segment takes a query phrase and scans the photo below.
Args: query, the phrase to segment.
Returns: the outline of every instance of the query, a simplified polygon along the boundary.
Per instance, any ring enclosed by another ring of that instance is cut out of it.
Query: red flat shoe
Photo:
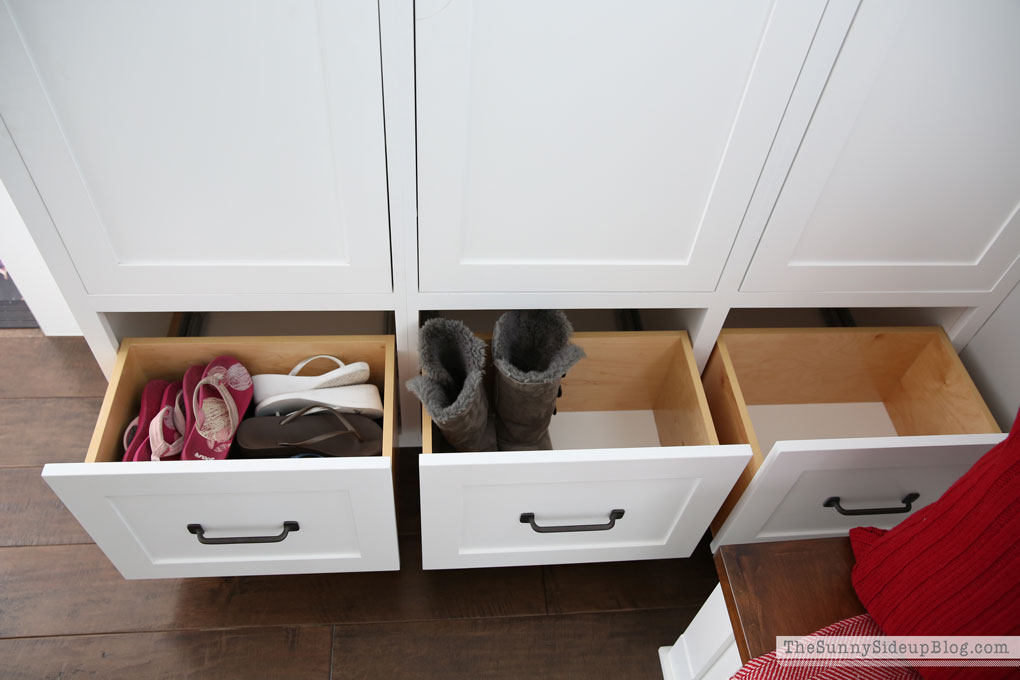
[[[142,391],[139,415],[131,421],[125,431],[123,439],[125,450],[122,462],[130,462],[136,460],[138,450],[147,444],[149,435],[149,425],[159,411],[163,394],[170,382],[163,380],[151,380],[145,386]]]
[[[213,460],[226,458],[242,417],[251,402],[253,394],[253,382],[247,369],[233,357],[221,356],[208,363],[202,378],[196,385],[191,397],[194,426],[186,432],[182,460]]]

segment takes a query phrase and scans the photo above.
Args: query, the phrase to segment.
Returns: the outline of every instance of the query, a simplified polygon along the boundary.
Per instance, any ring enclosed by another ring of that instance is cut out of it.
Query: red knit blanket
[[[772,652],[751,660],[739,671],[734,675],[732,680],[921,680],[921,676],[915,671],[909,668],[889,666],[891,667],[838,665],[836,660],[818,660],[817,665],[805,666],[780,665],[776,652]],[[877,636],[884,635],[869,614],[862,614],[830,625],[806,637],[829,636]]]

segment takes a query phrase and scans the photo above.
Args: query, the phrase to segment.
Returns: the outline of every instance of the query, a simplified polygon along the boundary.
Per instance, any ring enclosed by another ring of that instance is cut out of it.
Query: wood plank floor
[[[404,451],[397,460],[401,571],[384,573],[125,581],[38,476],[46,462],[78,462],[84,455],[106,383],[82,340],[0,332],[0,542],[0,678],[286,678],[290,679],[417,678],[661,678],[656,648],[673,643],[717,582],[705,540],[691,559],[640,562],[443,571],[422,571],[415,451]]]

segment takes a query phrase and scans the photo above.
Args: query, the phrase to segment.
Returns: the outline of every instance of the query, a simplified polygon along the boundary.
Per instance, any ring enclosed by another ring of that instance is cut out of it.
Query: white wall
[[[41,329],[47,335],[82,335],[81,331],[50,273],[4,185],[0,182],[0,256]]]
[[[961,353],[961,357],[995,417],[1002,428],[1008,430],[1020,407],[1020,284],[1011,292],[972,340]]]

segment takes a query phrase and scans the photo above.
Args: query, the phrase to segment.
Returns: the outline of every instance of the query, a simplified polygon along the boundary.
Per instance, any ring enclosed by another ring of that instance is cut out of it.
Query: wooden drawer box
[[[420,458],[423,564],[428,569],[625,560],[690,556],[751,453],[747,444],[719,447],[686,332],[634,332],[630,333],[577,333],[574,339],[588,354],[566,376],[550,433],[556,450],[528,452],[451,452],[425,412],[423,420],[423,453]],[[539,527],[602,524],[607,530],[540,533],[521,517],[530,513]],[[611,522],[613,510],[624,510],[624,515]]]
[[[394,439],[395,351],[391,336],[264,337],[128,339],[122,344],[85,463],[45,465],[42,476],[126,578],[154,578],[381,570],[399,569],[392,475],[392,456]],[[142,387],[151,379],[179,379],[190,365],[204,363],[223,353],[236,357],[252,373],[287,373],[300,359],[319,354],[335,355],[347,362],[366,361],[371,367],[371,382],[381,389],[384,401],[382,457],[198,461],[120,462],[122,432],[137,414]],[[187,525],[200,523],[209,537],[280,535],[285,522],[297,522],[299,528],[276,543],[201,544]]]
[[[702,378],[721,443],[750,443],[753,456],[713,523],[713,548],[726,544],[845,535],[850,528],[867,524],[889,529],[918,508],[932,502],[1003,436],[942,328],[829,328],[821,329],[723,330]]]

